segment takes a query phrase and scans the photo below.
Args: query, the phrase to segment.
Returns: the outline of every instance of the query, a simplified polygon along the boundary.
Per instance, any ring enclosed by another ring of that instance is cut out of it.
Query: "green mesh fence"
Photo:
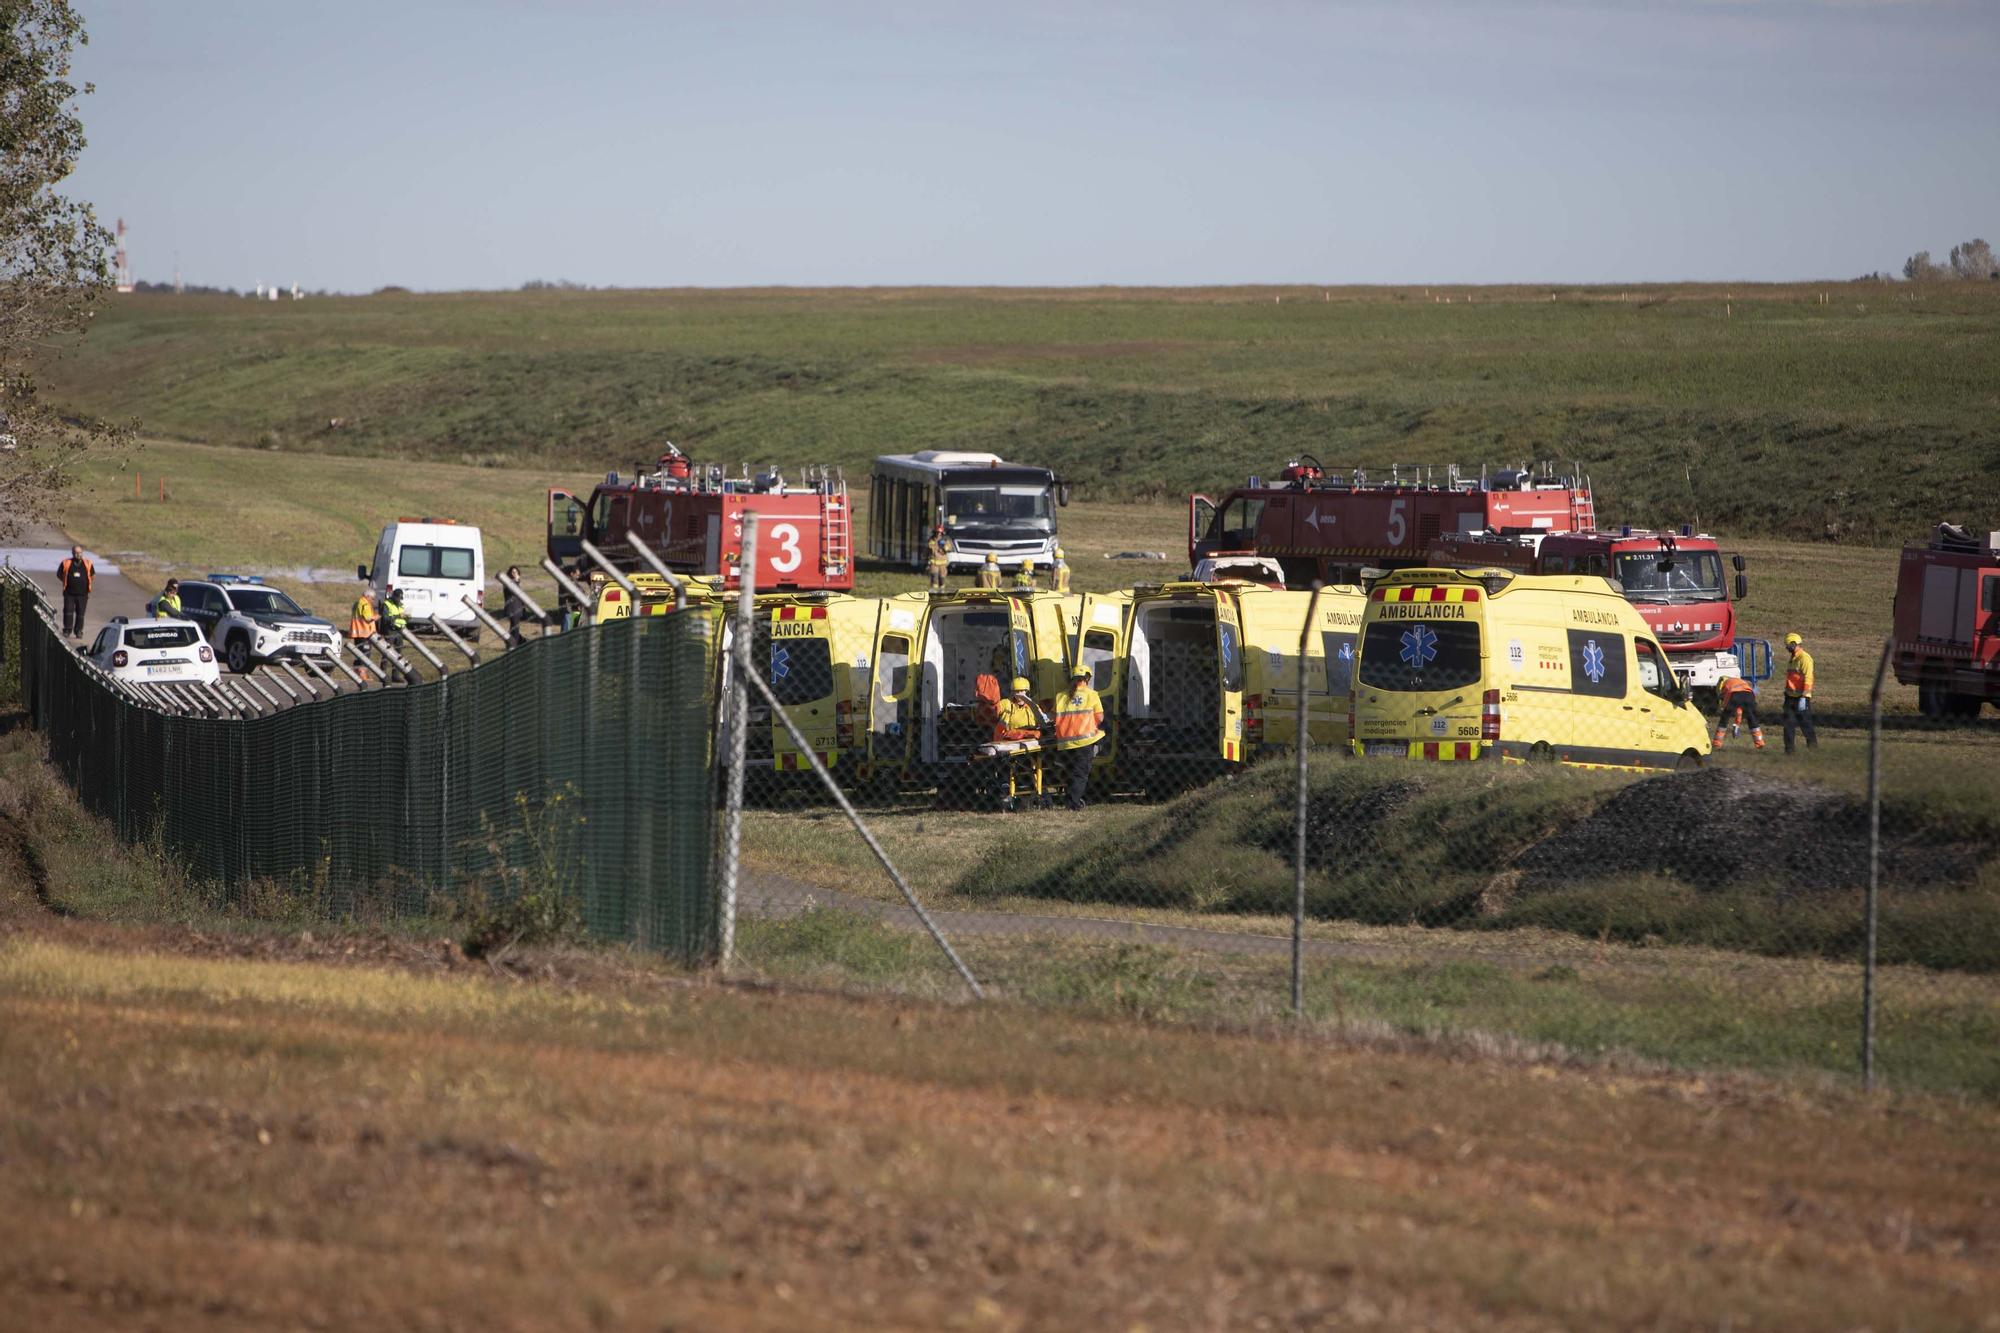
[[[424,684],[325,699],[247,721],[173,716],[133,703],[109,687],[62,643],[37,592],[10,582],[6,661],[18,667],[21,697],[55,764],[89,809],[111,821],[126,842],[154,841],[198,879],[236,893],[256,884],[304,896],[331,918],[367,912],[436,915],[476,906],[502,907],[532,893],[574,900],[590,933],[697,961],[714,952],[711,625],[694,615],[620,622],[531,642],[468,671]]]

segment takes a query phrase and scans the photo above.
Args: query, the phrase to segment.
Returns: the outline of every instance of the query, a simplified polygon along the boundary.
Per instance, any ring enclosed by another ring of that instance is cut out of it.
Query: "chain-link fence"
[[[218,878],[336,873],[341,893],[455,891],[525,857],[553,880],[582,882],[594,927],[771,978],[944,997],[978,993],[1160,1020],[1298,1025],[1391,1042],[1413,1037],[1538,1054],[1856,1079],[1871,1018],[1877,1070],[1889,1084],[2000,1095],[2000,778],[1974,666],[1899,646],[1883,688],[1878,749],[1869,729],[1881,638],[1831,632],[1691,681],[1687,658],[1604,579],[1406,571],[1318,592],[1182,580],[1093,592],[959,587],[935,593],[736,595],[659,580],[568,587],[567,618],[634,617],[540,640],[449,680],[309,706],[252,723],[165,719],[86,691],[74,659],[37,641],[15,656],[46,674],[23,680],[59,764],[129,838],[171,810],[187,858]],[[741,817],[723,825],[718,875],[696,817],[740,753]],[[537,855],[536,820],[573,787],[580,865]],[[261,784],[249,749],[263,733],[291,777]],[[164,773],[126,756],[136,743],[187,767]],[[1995,615],[1976,584],[1965,606]]]
[[[40,593],[23,580],[0,580],[8,599],[3,657],[52,761],[89,809],[109,821],[124,841],[151,844],[217,893],[276,892],[328,917],[504,915],[532,908],[554,924],[577,916],[590,932],[699,962],[714,954],[712,729],[717,659],[712,623],[693,617],[612,624],[531,641],[482,665],[420,684],[345,693],[243,719],[170,712],[141,701],[64,645]]]
[[[764,974],[846,986],[963,995],[965,983],[810,769],[819,758],[910,890],[988,993],[1169,1020],[1306,1022],[1363,1037],[1428,1039],[1666,1065],[1857,1078],[1871,1000],[1879,1071],[1890,1084],[2000,1093],[2000,780],[1989,723],[1924,719],[1889,679],[1881,751],[1871,762],[1868,698],[1882,643],[1823,644],[1808,704],[1803,662],[1779,649],[1769,678],[1695,690],[1629,602],[1604,581],[1406,572],[1317,594],[1242,583],[1173,583],[1092,595],[969,588],[882,598],[760,597],[752,611],[757,672],[790,708],[798,736],[747,690],[750,764],[733,965]],[[1870,991],[1871,879],[1879,885]],[[1879,840],[1869,798],[1879,778]]]

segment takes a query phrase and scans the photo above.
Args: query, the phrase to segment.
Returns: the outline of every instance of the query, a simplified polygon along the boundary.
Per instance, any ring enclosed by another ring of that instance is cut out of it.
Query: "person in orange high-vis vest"
[[[1760,750],[1767,747],[1756,709],[1756,694],[1754,684],[1740,677],[1729,677],[1721,681],[1717,688],[1721,706],[1716,725],[1714,745],[1718,750],[1723,747],[1726,731],[1733,713],[1750,729],[1754,747]]]
[[[1783,731],[1785,753],[1790,754],[1795,752],[1794,730],[1802,731],[1808,748],[1817,748],[1816,730],[1811,709],[1811,701],[1815,684],[1814,658],[1803,648],[1802,636],[1794,632],[1786,635],[1784,640],[1789,656],[1785,678],[1784,720]]]
[[[371,589],[365,579],[362,588],[354,604],[349,630],[349,640],[359,667],[359,675],[363,681],[369,680],[368,659],[361,651],[362,645],[376,634],[379,617],[373,602]]]
[[[1084,809],[1090,772],[1102,734],[1104,715],[1101,699],[1089,683],[1091,670],[1079,664],[1071,673],[1069,688],[1056,697],[1054,712],[1055,745],[1067,767],[1067,805],[1071,811]]]
[[[94,584],[94,565],[84,554],[80,545],[73,545],[69,557],[60,562],[57,569],[57,579],[62,591],[62,614],[63,634],[80,639],[83,633],[87,603]]]

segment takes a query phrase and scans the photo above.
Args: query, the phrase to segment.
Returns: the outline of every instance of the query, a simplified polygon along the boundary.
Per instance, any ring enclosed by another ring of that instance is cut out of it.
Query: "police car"
[[[215,682],[219,676],[214,651],[204,639],[201,627],[186,619],[133,619],[114,617],[100,632],[86,655],[92,662],[114,678],[137,682]]]
[[[202,626],[206,638],[234,674],[245,674],[261,663],[299,657],[334,659],[341,653],[342,636],[332,623],[310,613],[282,591],[264,584],[261,577],[211,573],[206,580],[181,580],[179,591],[184,615]]]

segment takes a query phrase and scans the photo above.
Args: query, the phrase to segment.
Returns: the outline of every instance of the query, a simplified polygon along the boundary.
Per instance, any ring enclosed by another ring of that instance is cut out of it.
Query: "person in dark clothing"
[[[87,604],[94,582],[94,565],[84,555],[80,545],[73,545],[70,556],[58,564],[57,577],[62,590],[63,606],[63,634],[73,637],[82,638]]]
[[[525,642],[525,636],[521,633],[520,626],[523,621],[531,619],[530,612],[518,593],[508,586],[505,593],[503,613],[508,625],[508,646],[519,646]],[[511,585],[519,585],[522,576],[519,567],[509,566],[505,573]]]

